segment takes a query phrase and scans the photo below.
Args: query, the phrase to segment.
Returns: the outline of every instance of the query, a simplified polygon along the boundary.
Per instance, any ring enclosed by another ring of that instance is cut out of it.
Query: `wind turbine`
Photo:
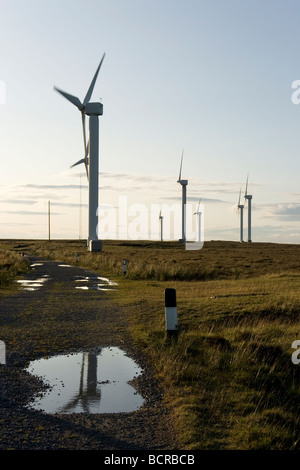
[[[163,219],[164,217],[162,215],[161,210],[159,215],[160,225],[160,229],[161,241],[163,241]]]
[[[102,243],[98,238],[97,232],[98,218],[98,197],[99,151],[99,116],[103,115],[103,105],[99,102],[90,102],[93,91],[105,54],[103,54],[102,58],[82,103],[78,98],[55,87],[54,89],[66,98],[80,110],[82,117],[82,122],[84,145],[84,158],[75,163],[72,167],[84,163],[89,184],[89,206],[88,229],[88,245],[90,251],[101,251],[102,247]],[[86,138],[85,115],[89,116],[89,142],[87,146]]]
[[[245,190],[245,194],[244,196],[246,200],[246,203],[248,200],[248,243],[250,243],[252,242],[251,237],[251,205],[252,195],[250,195],[247,193],[248,183],[248,176],[247,174],[246,186]]]
[[[240,242],[243,242],[243,213],[244,205],[240,203],[241,201],[241,189],[240,191],[239,198],[237,206],[237,210],[241,209],[240,210]]]
[[[185,226],[186,216],[186,187],[188,184],[188,180],[185,180],[181,179],[182,166],[183,158],[183,151],[182,154],[180,168],[179,177],[177,182],[181,184],[182,188],[182,238],[178,241],[184,243],[186,242]]]
[[[197,209],[194,215],[197,215],[198,223],[198,233],[197,242],[201,242],[201,218],[202,212],[200,211],[200,207],[201,199],[200,197]]]

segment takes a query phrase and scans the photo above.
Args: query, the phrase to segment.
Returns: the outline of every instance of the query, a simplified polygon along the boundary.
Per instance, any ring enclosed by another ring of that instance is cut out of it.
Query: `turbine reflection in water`
[[[143,404],[143,399],[128,382],[142,373],[142,369],[121,350],[115,347],[110,348],[103,348],[99,354],[90,352],[56,356],[51,358],[34,361],[28,366],[27,370],[30,374],[40,376],[45,383],[49,384],[49,390],[41,397],[36,397],[29,407],[49,413],[106,413],[129,412],[139,409]]]

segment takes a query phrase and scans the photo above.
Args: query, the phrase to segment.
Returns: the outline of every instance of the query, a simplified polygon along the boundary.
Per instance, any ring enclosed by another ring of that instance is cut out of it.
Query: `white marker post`
[[[4,341],[0,341],[0,364],[4,364],[5,366],[6,362],[6,347]]]
[[[176,336],[178,333],[177,315],[176,294],[176,290],[172,288],[166,288],[165,291],[165,316],[166,324],[167,336]]]

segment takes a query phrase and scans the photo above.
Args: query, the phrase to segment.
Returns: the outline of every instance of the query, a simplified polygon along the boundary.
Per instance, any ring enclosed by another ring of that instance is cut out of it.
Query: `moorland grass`
[[[28,260],[19,253],[13,250],[6,247],[6,249],[0,249],[0,293],[8,292],[8,290],[16,276],[27,272],[30,270],[30,266]]]
[[[300,413],[300,366],[292,362],[292,342],[300,337],[300,246],[261,243],[243,244],[231,242],[206,242],[202,250],[190,253],[177,243],[110,241],[103,241],[103,253],[88,253],[82,241],[1,241],[0,248],[26,252],[75,264],[75,252],[79,255],[79,265],[89,268],[100,274],[112,277],[119,284],[112,300],[127,311],[129,330],[133,343],[144,353],[164,390],[164,402],[172,412],[176,432],[182,449],[276,449],[281,450],[300,449]],[[168,286],[176,289],[179,327],[177,338],[167,338],[165,331],[164,306],[164,290]],[[127,276],[122,276],[122,261],[127,259]]]

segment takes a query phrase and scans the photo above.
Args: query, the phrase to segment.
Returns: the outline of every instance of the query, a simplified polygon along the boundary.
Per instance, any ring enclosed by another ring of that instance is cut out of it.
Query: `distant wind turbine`
[[[248,185],[248,174],[246,183],[245,194],[244,196],[246,200],[247,203],[248,201],[248,243],[250,243],[252,242],[251,237],[251,205],[252,195],[250,195],[247,193]]]
[[[240,242],[243,242],[243,213],[244,205],[240,203],[241,201],[241,189],[240,191],[239,198],[237,206],[237,210],[240,210]]]
[[[98,218],[98,185],[99,163],[99,121],[98,117],[103,114],[103,105],[99,102],[90,102],[93,91],[97,78],[100,69],[105,56],[104,53],[82,104],[78,98],[55,87],[53,88],[61,94],[73,104],[81,111],[84,145],[84,158],[75,163],[72,167],[84,163],[89,184],[89,210],[88,233],[88,245],[90,251],[101,251],[101,242],[98,238],[97,232]],[[88,146],[86,140],[85,117],[87,114],[89,117],[89,141]]]
[[[162,215],[161,210],[159,215],[160,225],[160,236],[162,242],[163,240],[163,219],[164,217]]]
[[[194,215],[197,215],[198,224],[197,225],[198,231],[197,242],[201,242],[201,218],[202,212],[200,211],[200,207],[201,199],[200,197],[197,209]]]
[[[182,238],[178,241],[183,243],[187,242],[186,241],[185,224],[186,220],[186,187],[188,184],[188,180],[185,180],[181,179],[182,166],[183,158],[183,151],[182,154],[180,168],[179,177],[177,182],[181,184],[182,188]]]

